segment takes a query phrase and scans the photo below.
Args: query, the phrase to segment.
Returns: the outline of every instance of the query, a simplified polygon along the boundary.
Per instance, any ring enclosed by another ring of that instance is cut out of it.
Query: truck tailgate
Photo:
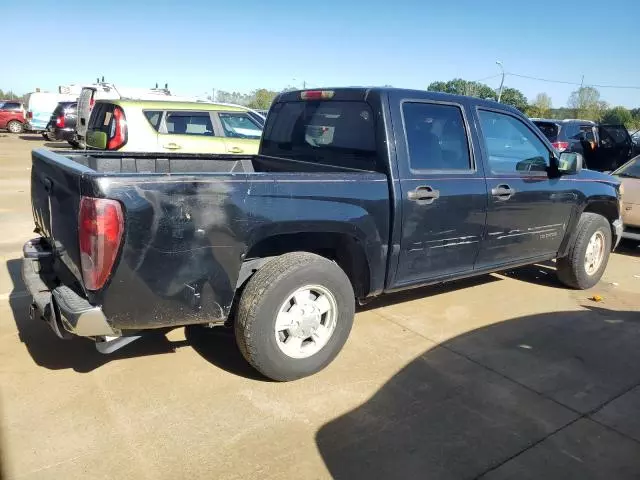
[[[82,284],[78,234],[78,215],[81,193],[81,179],[86,167],[54,152],[43,149],[36,149],[32,155],[31,190],[32,209],[37,231],[44,237],[54,250],[56,258],[56,269],[67,270]],[[67,272],[58,272],[62,274]]]

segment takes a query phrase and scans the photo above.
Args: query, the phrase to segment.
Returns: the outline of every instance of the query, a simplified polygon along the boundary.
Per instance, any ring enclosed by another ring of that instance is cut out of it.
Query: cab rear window
[[[370,106],[366,102],[352,101],[324,101],[294,101],[274,104],[270,111],[262,140],[261,153],[266,155],[363,170],[376,171],[377,154],[374,116]]]

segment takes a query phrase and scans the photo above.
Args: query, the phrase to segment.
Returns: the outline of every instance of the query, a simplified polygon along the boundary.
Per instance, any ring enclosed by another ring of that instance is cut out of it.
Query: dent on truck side
[[[131,177],[102,178],[100,194],[121,201],[124,207],[126,220],[125,238],[119,263],[107,289],[95,301],[101,303],[107,316],[120,329],[136,329],[225,320],[231,308],[242,264],[254,247],[274,237],[285,235],[308,234],[321,239],[336,234],[352,239],[362,248],[370,275],[368,289],[381,288],[384,278],[389,226],[388,187],[385,175],[372,173],[271,174],[175,176],[139,179]],[[289,252],[301,249],[302,245],[291,244]]]

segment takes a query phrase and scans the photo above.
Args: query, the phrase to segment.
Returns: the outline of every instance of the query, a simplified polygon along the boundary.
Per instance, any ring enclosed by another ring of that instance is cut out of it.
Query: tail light
[[[120,203],[114,200],[85,197],[81,197],[79,216],[79,242],[82,272],[85,287],[89,290],[98,290],[103,287],[110,275],[118,253],[122,238],[124,227],[124,218]]]
[[[568,148],[569,147],[569,143],[567,142],[553,142],[552,145],[557,151],[562,152]]]
[[[94,95],[92,92],[89,102],[89,110],[90,112],[93,108],[95,103]]]
[[[64,115],[59,115],[56,119],[56,126],[59,128],[64,128],[65,126],[65,120]]]
[[[127,141],[127,132],[126,119],[123,110],[116,105],[113,111],[113,117],[109,134],[109,139],[107,143],[107,150],[116,150],[124,146]]]
[[[33,119],[33,112],[31,111],[27,111],[27,119]]]

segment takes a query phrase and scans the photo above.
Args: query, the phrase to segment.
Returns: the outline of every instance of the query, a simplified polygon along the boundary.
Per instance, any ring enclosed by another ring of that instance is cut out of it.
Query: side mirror
[[[560,154],[558,162],[558,170],[563,173],[568,174],[577,174],[582,170],[583,166],[583,156],[579,153],[571,152],[573,153],[564,152]]]
[[[89,130],[87,133],[86,143],[89,148],[98,149],[103,150],[107,148],[107,135],[105,132]]]

